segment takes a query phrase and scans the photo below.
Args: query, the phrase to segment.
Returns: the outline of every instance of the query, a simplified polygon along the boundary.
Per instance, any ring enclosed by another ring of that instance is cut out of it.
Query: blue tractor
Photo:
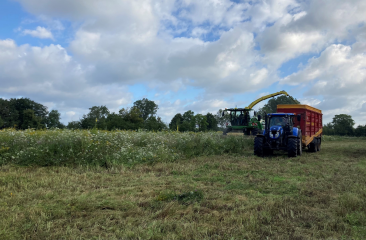
[[[254,154],[258,156],[269,155],[273,154],[273,150],[282,150],[287,151],[289,157],[295,157],[302,154],[302,136],[301,129],[294,127],[294,118],[296,117],[299,122],[301,120],[301,116],[290,113],[273,113],[265,115],[265,129],[262,134],[257,134],[254,141]]]

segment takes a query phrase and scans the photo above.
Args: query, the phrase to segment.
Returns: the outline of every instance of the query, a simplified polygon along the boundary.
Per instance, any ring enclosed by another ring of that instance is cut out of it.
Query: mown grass
[[[241,153],[237,153],[181,159],[151,164],[96,166],[51,166],[47,167],[6,164],[0,167],[0,239],[366,239],[366,143],[365,139],[349,138],[332,140],[324,138],[321,152],[313,153],[304,152],[303,156],[289,159],[285,154],[278,153],[272,157],[260,158],[253,156],[253,150],[248,148]]]

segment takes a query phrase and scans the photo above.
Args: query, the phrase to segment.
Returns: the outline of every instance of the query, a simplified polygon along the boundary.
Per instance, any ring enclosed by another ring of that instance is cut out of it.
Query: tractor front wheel
[[[264,141],[263,137],[255,137],[254,142],[254,154],[260,157],[262,157],[264,153],[263,147],[264,143]]]
[[[289,138],[288,141],[287,149],[288,151],[288,157],[297,157],[297,138]]]

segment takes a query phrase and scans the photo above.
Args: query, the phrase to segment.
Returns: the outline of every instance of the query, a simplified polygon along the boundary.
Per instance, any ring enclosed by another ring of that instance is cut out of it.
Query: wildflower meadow
[[[140,131],[119,131],[85,130],[34,130],[30,129],[22,131],[18,131],[13,129],[0,130],[0,164],[10,164],[46,166],[85,165],[97,165],[101,166],[106,165],[131,164],[166,161],[170,161],[198,156],[219,155],[227,153],[242,153],[252,147],[253,139],[232,136],[224,137],[219,132],[211,132],[199,133],[189,132],[183,133],[171,131],[154,132]]]

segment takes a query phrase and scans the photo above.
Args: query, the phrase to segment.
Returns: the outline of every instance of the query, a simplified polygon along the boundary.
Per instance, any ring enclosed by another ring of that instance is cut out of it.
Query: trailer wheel
[[[288,141],[287,149],[288,151],[288,157],[296,157],[297,155],[297,138],[289,138]]]
[[[315,138],[314,139],[309,145],[309,151],[312,152],[316,152],[317,150],[317,146],[316,142],[317,142]]]
[[[254,142],[254,154],[260,157],[261,157],[264,155],[263,144],[264,146],[263,141],[264,140],[263,137],[255,137]]]

